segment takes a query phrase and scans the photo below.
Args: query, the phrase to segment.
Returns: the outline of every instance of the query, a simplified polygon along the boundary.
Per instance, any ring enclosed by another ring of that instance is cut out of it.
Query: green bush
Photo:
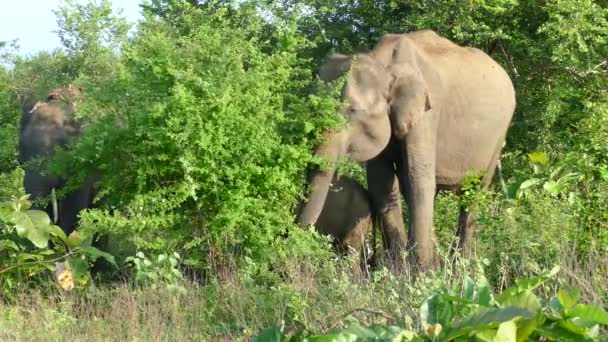
[[[559,266],[550,271],[529,279],[516,280],[516,285],[498,294],[493,294],[483,274],[475,283],[471,278],[466,277],[461,290],[451,291],[439,288],[426,299],[420,308],[420,316],[422,331],[418,333],[398,327],[375,324],[367,327],[354,323],[344,329],[335,329],[327,334],[309,336],[305,330],[301,330],[289,337],[276,328],[265,329],[255,340],[261,342],[288,341],[325,341],[329,342],[346,341],[460,341],[468,340],[481,341],[520,341],[544,339],[552,340],[585,341],[597,341],[599,337],[599,325],[608,325],[608,312],[594,306],[577,303],[580,297],[580,290],[576,289],[570,291],[560,290],[558,294],[543,304],[532,291],[557,274]]]
[[[68,236],[57,226],[53,224],[46,213],[42,211],[30,209],[31,204],[27,199],[29,194],[0,204],[0,298],[12,299],[17,290],[21,290],[48,278],[51,272],[57,271],[58,280],[61,287],[68,290],[85,285],[90,281],[89,262],[93,262],[101,256],[115,266],[114,257],[91,246],[92,237],[84,240],[77,231]]]
[[[90,172],[102,173],[102,195],[112,211],[91,211],[82,215],[82,228],[96,231],[111,232],[132,240],[138,249],[160,253],[169,250],[182,253],[186,265],[205,268],[227,255],[245,256],[262,263],[272,261],[294,242],[283,239],[294,227],[293,210],[300,198],[304,183],[304,171],[312,159],[311,152],[321,130],[339,123],[334,113],[337,103],[332,96],[320,94],[306,98],[298,95],[315,84],[311,72],[296,53],[308,43],[296,34],[296,26],[285,20],[266,21],[254,8],[243,4],[241,16],[231,16],[224,6],[205,10],[183,3],[175,5],[181,22],[174,25],[148,13],[123,53],[121,73],[114,79],[89,89],[87,101],[82,108],[85,115],[98,117],[70,153],[61,153],[56,158],[54,170],[75,176],[74,170],[80,170],[80,179]],[[327,244],[315,244],[311,239],[306,253],[310,255]],[[242,18],[247,18],[248,25],[241,25]]]

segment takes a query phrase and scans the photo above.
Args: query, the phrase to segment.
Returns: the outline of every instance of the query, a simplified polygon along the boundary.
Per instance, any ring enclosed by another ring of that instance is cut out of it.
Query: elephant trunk
[[[301,207],[297,219],[299,225],[304,227],[315,224],[323,209],[332,180],[335,172],[338,159],[345,154],[347,145],[346,133],[335,133],[329,135],[327,141],[317,148],[316,155],[327,161],[328,165],[323,165],[320,170],[313,170],[309,176],[310,192],[308,199]]]

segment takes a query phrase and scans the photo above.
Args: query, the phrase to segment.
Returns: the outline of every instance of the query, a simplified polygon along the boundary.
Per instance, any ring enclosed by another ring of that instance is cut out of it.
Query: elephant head
[[[67,181],[61,177],[47,174],[46,171],[29,162],[38,158],[51,159],[54,155],[57,147],[65,148],[75,138],[80,135],[80,124],[73,115],[82,96],[82,88],[69,85],[54,90],[49,93],[45,101],[36,102],[32,108],[23,112],[19,137],[19,160],[25,166],[24,188],[34,201],[34,208],[45,210],[68,234],[75,229],[78,211],[89,205],[92,191],[92,181],[87,180],[87,184],[76,190],[69,193],[60,201],[54,201],[52,211],[48,205],[36,203],[39,198],[47,198],[54,189],[60,189]]]
[[[367,161],[379,155],[387,146],[392,134],[399,138],[403,138],[411,127],[431,108],[431,97],[421,73],[418,69],[415,49],[408,49],[408,42],[401,39],[396,35],[386,35],[374,50],[368,53],[348,56],[338,54],[332,55],[320,69],[319,76],[323,81],[333,81],[349,72],[342,93],[347,105],[339,110],[347,121],[346,127],[339,132],[325,132],[326,141],[317,148],[316,153],[328,161],[329,165],[326,169],[313,171],[310,178],[311,186],[309,200],[302,208],[298,217],[298,223],[305,226],[315,223],[322,209],[335,168],[335,163],[338,158],[345,156],[360,162]]]
[[[348,78],[342,90],[342,95],[347,102],[346,106],[338,110],[346,119],[346,124],[344,128],[338,131],[324,132],[325,142],[316,148],[316,154],[326,160],[330,164],[321,170],[313,170],[309,176],[310,180],[310,193],[308,201],[301,209],[298,216],[298,224],[305,226],[314,224],[317,220],[323,207],[335,170],[337,160],[342,157],[347,157],[360,162],[368,160],[379,154],[387,145],[391,135],[389,115],[388,96],[389,75],[384,68],[371,57],[364,54],[353,56],[348,56],[336,54],[331,56],[328,60],[320,69],[319,76],[322,81],[333,81],[349,72]]]

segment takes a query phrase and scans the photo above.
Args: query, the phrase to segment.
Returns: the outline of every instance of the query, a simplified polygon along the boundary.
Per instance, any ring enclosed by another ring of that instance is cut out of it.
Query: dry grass
[[[0,306],[0,341],[180,341],[189,340],[222,341],[249,340],[265,327],[283,326],[288,333],[304,326],[319,333],[343,325],[354,319],[367,323],[387,323],[415,329],[419,305],[431,290],[438,287],[457,288],[465,274],[473,267],[466,261],[458,260],[435,276],[413,278],[409,272],[398,274],[386,271],[375,272],[369,280],[361,279],[333,264],[319,269],[296,263],[286,265],[280,270],[282,281],[261,283],[233,270],[223,271],[222,275],[204,286],[186,282],[184,292],[169,291],[163,288],[139,287],[135,288],[126,283],[93,289],[83,293],[60,293],[53,290],[51,295],[32,292],[20,294],[14,304]],[[608,260],[605,254],[584,260],[578,260],[569,255],[562,256],[562,271],[557,282],[561,286],[574,286],[582,288],[585,302],[607,307]],[[541,296],[550,295],[556,288],[554,283],[541,290]]]

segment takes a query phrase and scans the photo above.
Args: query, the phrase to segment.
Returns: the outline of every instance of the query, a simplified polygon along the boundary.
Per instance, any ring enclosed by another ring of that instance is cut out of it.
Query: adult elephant
[[[349,177],[343,176],[334,178],[328,191],[327,197],[322,210],[315,224],[315,228],[322,234],[329,235],[334,238],[334,245],[338,251],[345,253],[352,250],[357,252],[360,257],[360,266],[355,267],[355,270],[365,269],[367,261],[367,254],[365,250],[366,244],[366,239],[373,224],[373,220],[372,211],[368,194],[361,184]]]
[[[402,34],[386,34],[375,48],[367,53],[353,56],[334,55],[321,67],[320,78],[327,81],[335,80],[350,70],[342,93],[350,104],[341,110],[348,123],[342,131],[328,132],[326,142],[317,148],[317,154],[330,161],[330,166],[312,174],[310,199],[299,213],[298,222],[302,225],[314,224],[321,212],[338,157],[347,156],[357,161],[367,161],[368,188],[373,205],[381,217],[385,246],[394,252],[400,252],[408,245],[413,250],[416,262],[421,269],[426,270],[436,265],[433,241],[433,217],[434,197],[438,189],[458,190],[468,170],[486,170],[482,182],[486,188],[492,178],[515,106],[515,95],[512,83],[504,69],[485,53],[475,48],[461,47],[431,31],[426,30]],[[459,222],[460,247],[467,249],[474,234],[470,214],[462,207]],[[400,203],[400,191],[405,196],[409,211],[409,236],[405,235]]]
[[[51,91],[45,101],[39,101],[30,109],[24,110],[21,120],[19,138],[19,160],[25,168],[24,186],[26,193],[30,194],[34,208],[45,211],[54,222],[68,235],[77,228],[78,214],[81,210],[91,206],[94,195],[94,177],[89,177],[83,185],[76,189],[60,196],[58,200],[50,204],[48,200],[53,190],[59,190],[66,184],[66,179],[48,174],[31,162],[36,159],[51,159],[58,147],[64,148],[68,146],[72,140],[80,135],[81,126],[73,117],[78,101],[82,96],[82,88],[69,85]]]

